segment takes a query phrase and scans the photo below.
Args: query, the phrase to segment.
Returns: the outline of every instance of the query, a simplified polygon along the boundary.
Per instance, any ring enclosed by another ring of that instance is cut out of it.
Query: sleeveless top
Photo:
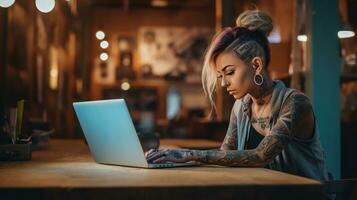
[[[253,126],[251,126],[249,135],[248,140],[246,144],[245,150],[246,149],[255,149],[263,139],[265,137],[262,135],[257,131],[256,130]]]
[[[315,119],[313,135],[310,139],[300,139],[289,133],[281,133],[274,131],[273,127],[277,123],[279,118],[282,117],[283,113],[280,113],[285,102],[294,93],[299,93],[300,96],[304,94],[297,90],[291,89],[286,87],[283,82],[278,80],[279,81],[275,81],[275,85],[273,90],[271,102],[272,110],[269,123],[270,130],[270,134],[274,134],[284,141],[284,147],[281,153],[276,156],[274,160],[267,165],[267,168],[314,179],[322,181],[326,181],[329,180],[325,162],[324,152],[320,143],[319,134],[316,118]],[[247,95],[241,99],[237,100],[233,106],[229,126],[226,133],[237,134],[237,150],[245,150],[251,132],[250,109],[251,97]],[[291,115],[285,113],[284,116],[284,120]],[[290,110],[289,112],[294,112],[294,110]],[[304,95],[307,99],[309,98]],[[309,103],[311,105],[310,100]]]

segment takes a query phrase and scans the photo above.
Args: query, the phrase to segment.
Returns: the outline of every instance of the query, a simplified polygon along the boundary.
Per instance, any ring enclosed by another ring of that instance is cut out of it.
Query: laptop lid
[[[99,163],[140,167],[149,167],[138,137],[124,99],[114,99],[110,100],[101,100],[97,101],[75,102],[73,105],[91,152],[95,161]]]

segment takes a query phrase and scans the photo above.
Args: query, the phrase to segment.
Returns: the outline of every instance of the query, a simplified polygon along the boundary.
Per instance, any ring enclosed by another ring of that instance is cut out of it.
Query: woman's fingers
[[[147,157],[154,152],[158,150],[156,149],[150,149],[149,151],[145,152],[145,157]]]
[[[185,156],[179,151],[178,151],[167,149],[163,150],[150,150],[147,155],[146,158],[148,162],[157,163],[168,161],[175,162],[186,162]]]
[[[156,151],[155,151],[148,155],[147,160],[149,162],[150,162],[160,157],[164,156],[164,155],[166,151],[167,150],[158,150]]]
[[[149,156],[148,154],[147,161],[153,161],[151,160],[155,159],[161,155],[160,152],[155,152],[151,153]]]
[[[161,152],[161,150],[154,148],[155,149],[151,149],[145,153],[146,158],[150,157],[160,152]]]

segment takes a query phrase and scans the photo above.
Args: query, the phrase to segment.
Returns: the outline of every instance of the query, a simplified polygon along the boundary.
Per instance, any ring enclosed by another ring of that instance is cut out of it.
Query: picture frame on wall
[[[135,35],[127,33],[119,34],[119,36],[117,38],[117,42],[118,48],[120,52],[132,51],[136,49],[137,44],[136,43]]]
[[[138,39],[138,50],[141,70],[143,77],[158,78],[169,80],[199,80],[202,68],[203,59],[204,53],[209,43],[210,38],[213,34],[213,32],[209,27],[205,27],[163,26],[148,26],[139,28]]]
[[[121,51],[119,57],[119,62],[117,67],[116,68],[116,79],[119,80],[127,79],[132,80],[136,79],[136,73],[133,67],[133,52],[131,51]]]

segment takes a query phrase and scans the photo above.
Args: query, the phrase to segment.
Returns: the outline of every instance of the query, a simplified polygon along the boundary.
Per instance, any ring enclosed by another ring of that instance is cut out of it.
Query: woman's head
[[[256,10],[250,10],[244,12],[237,18],[236,22],[237,26],[233,28],[227,28],[215,36],[212,41],[205,56],[204,65],[202,75],[203,88],[210,101],[213,109],[214,107],[214,93],[217,82],[223,87],[226,87],[228,92],[238,100],[262,83],[262,77],[267,76],[267,70],[270,60],[270,52],[267,37],[273,29],[272,20],[266,13]]]

